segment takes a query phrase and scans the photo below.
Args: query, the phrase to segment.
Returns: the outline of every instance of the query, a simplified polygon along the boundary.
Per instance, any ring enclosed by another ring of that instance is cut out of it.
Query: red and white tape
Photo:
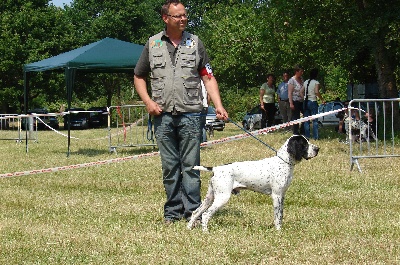
[[[38,174],[45,173],[49,173],[68,170],[88,167],[109,164],[111,163],[124,162],[143,158],[152,157],[160,154],[158,152],[152,152],[139,155],[131,156],[100,161],[73,165],[50,168],[37,170],[33,170],[17,172],[10,173],[0,174],[0,178],[5,178]],[[342,109],[326,112],[311,116],[303,118],[283,124],[281,124],[266,128],[251,132],[254,136],[270,132],[296,124],[322,117],[331,114],[337,113],[348,109],[343,107]],[[210,146],[218,144],[225,143],[250,137],[250,134],[247,133],[224,138],[206,142],[202,143],[201,146],[202,147]]]
[[[343,108],[341,109],[335,110],[318,114],[298,119],[299,120],[292,121],[282,124],[277,125],[254,131],[251,132],[252,135],[255,136],[262,134],[266,134],[266,133],[275,131],[279,129],[291,126],[295,124],[304,123],[302,122],[308,121],[332,114],[347,110],[347,108]],[[215,140],[202,143],[201,145],[202,147],[215,145],[216,144],[224,143],[228,142],[247,138],[252,136],[248,133],[244,133],[244,134],[237,135],[225,138]]]
[[[0,178],[4,178],[22,176],[38,174],[43,173],[49,173],[68,170],[73,169],[83,168],[95,166],[108,164],[113,163],[130,161],[132,160],[155,156],[159,154],[159,152],[151,152],[153,153],[149,153],[138,155],[125,157],[106,160],[86,163],[66,166],[63,166],[51,168],[36,170],[23,171],[19,172],[0,174]]]

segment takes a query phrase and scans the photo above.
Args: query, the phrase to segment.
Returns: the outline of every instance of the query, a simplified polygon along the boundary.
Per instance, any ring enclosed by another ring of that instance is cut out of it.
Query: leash
[[[235,122],[232,119],[228,118],[228,121],[232,122],[235,125],[242,130],[255,139],[270,149],[275,152],[276,156],[282,160],[284,162],[290,165],[290,163],[286,161],[281,157],[277,154],[277,150],[276,150],[264,142],[260,139],[258,138],[250,132],[243,127],[239,125]]]
[[[154,142],[153,134],[153,130],[152,129],[153,125],[151,120],[152,116],[149,114],[148,113],[148,118],[147,131],[147,135],[146,133],[147,140]]]
[[[235,122],[232,119],[228,118],[228,121],[232,122],[235,125],[242,130],[255,139],[270,149],[275,152],[276,156],[282,160],[284,162],[290,165],[290,163],[286,161],[281,157],[277,154],[277,150],[276,150],[264,142],[260,139],[258,138],[250,132],[243,127],[239,125]]]
[[[228,121],[231,122],[239,128],[255,139],[273,151],[277,154],[277,150],[276,150],[264,142],[260,139],[258,138],[250,132],[243,127],[239,125],[235,122],[232,119],[228,118]]]

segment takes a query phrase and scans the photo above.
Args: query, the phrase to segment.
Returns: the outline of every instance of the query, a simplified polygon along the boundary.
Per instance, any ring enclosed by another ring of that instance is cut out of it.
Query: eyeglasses
[[[169,14],[166,16],[172,17],[174,19],[184,19],[188,18],[188,15],[187,14],[179,15],[169,15]]]

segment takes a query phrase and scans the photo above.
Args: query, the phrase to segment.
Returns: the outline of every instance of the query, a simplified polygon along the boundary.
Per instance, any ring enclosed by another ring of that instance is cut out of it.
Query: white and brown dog
[[[289,187],[293,177],[294,166],[303,159],[310,159],[318,155],[319,148],[308,141],[304,136],[299,135],[295,135],[290,137],[278,151],[276,156],[256,161],[251,161],[237,162],[225,165],[213,167],[194,166],[194,170],[213,171],[213,175],[210,180],[208,190],[205,198],[199,208],[194,211],[187,227],[191,230],[196,224],[196,220],[201,219],[202,227],[203,231],[208,231],[208,222],[214,213],[227,203],[232,193],[236,193],[242,189],[247,189],[266,194],[270,194],[273,200],[274,214],[274,222],[275,228],[279,230],[282,224],[284,199],[285,193]]]

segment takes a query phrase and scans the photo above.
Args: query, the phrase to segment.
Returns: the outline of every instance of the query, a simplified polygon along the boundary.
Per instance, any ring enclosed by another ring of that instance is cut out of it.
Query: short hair
[[[314,68],[312,70],[311,68],[310,75],[310,79],[316,79],[318,75],[319,71],[318,73],[318,69]]]
[[[297,72],[301,70],[305,70],[304,69],[301,65],[295,65],[294,67],[294,71]]]
[[[169,8],[171,4],[175,5],[175,6],[179,4],[181,4],[180,0],[166,0],[164,4],[161,9],[161,16],[166,15],[170,14],[169,13]]]
[[[270,73],[266,75],[266,79],[270,78],[268,77],[273,77],[275,80],[275,78],[274,74]]]

